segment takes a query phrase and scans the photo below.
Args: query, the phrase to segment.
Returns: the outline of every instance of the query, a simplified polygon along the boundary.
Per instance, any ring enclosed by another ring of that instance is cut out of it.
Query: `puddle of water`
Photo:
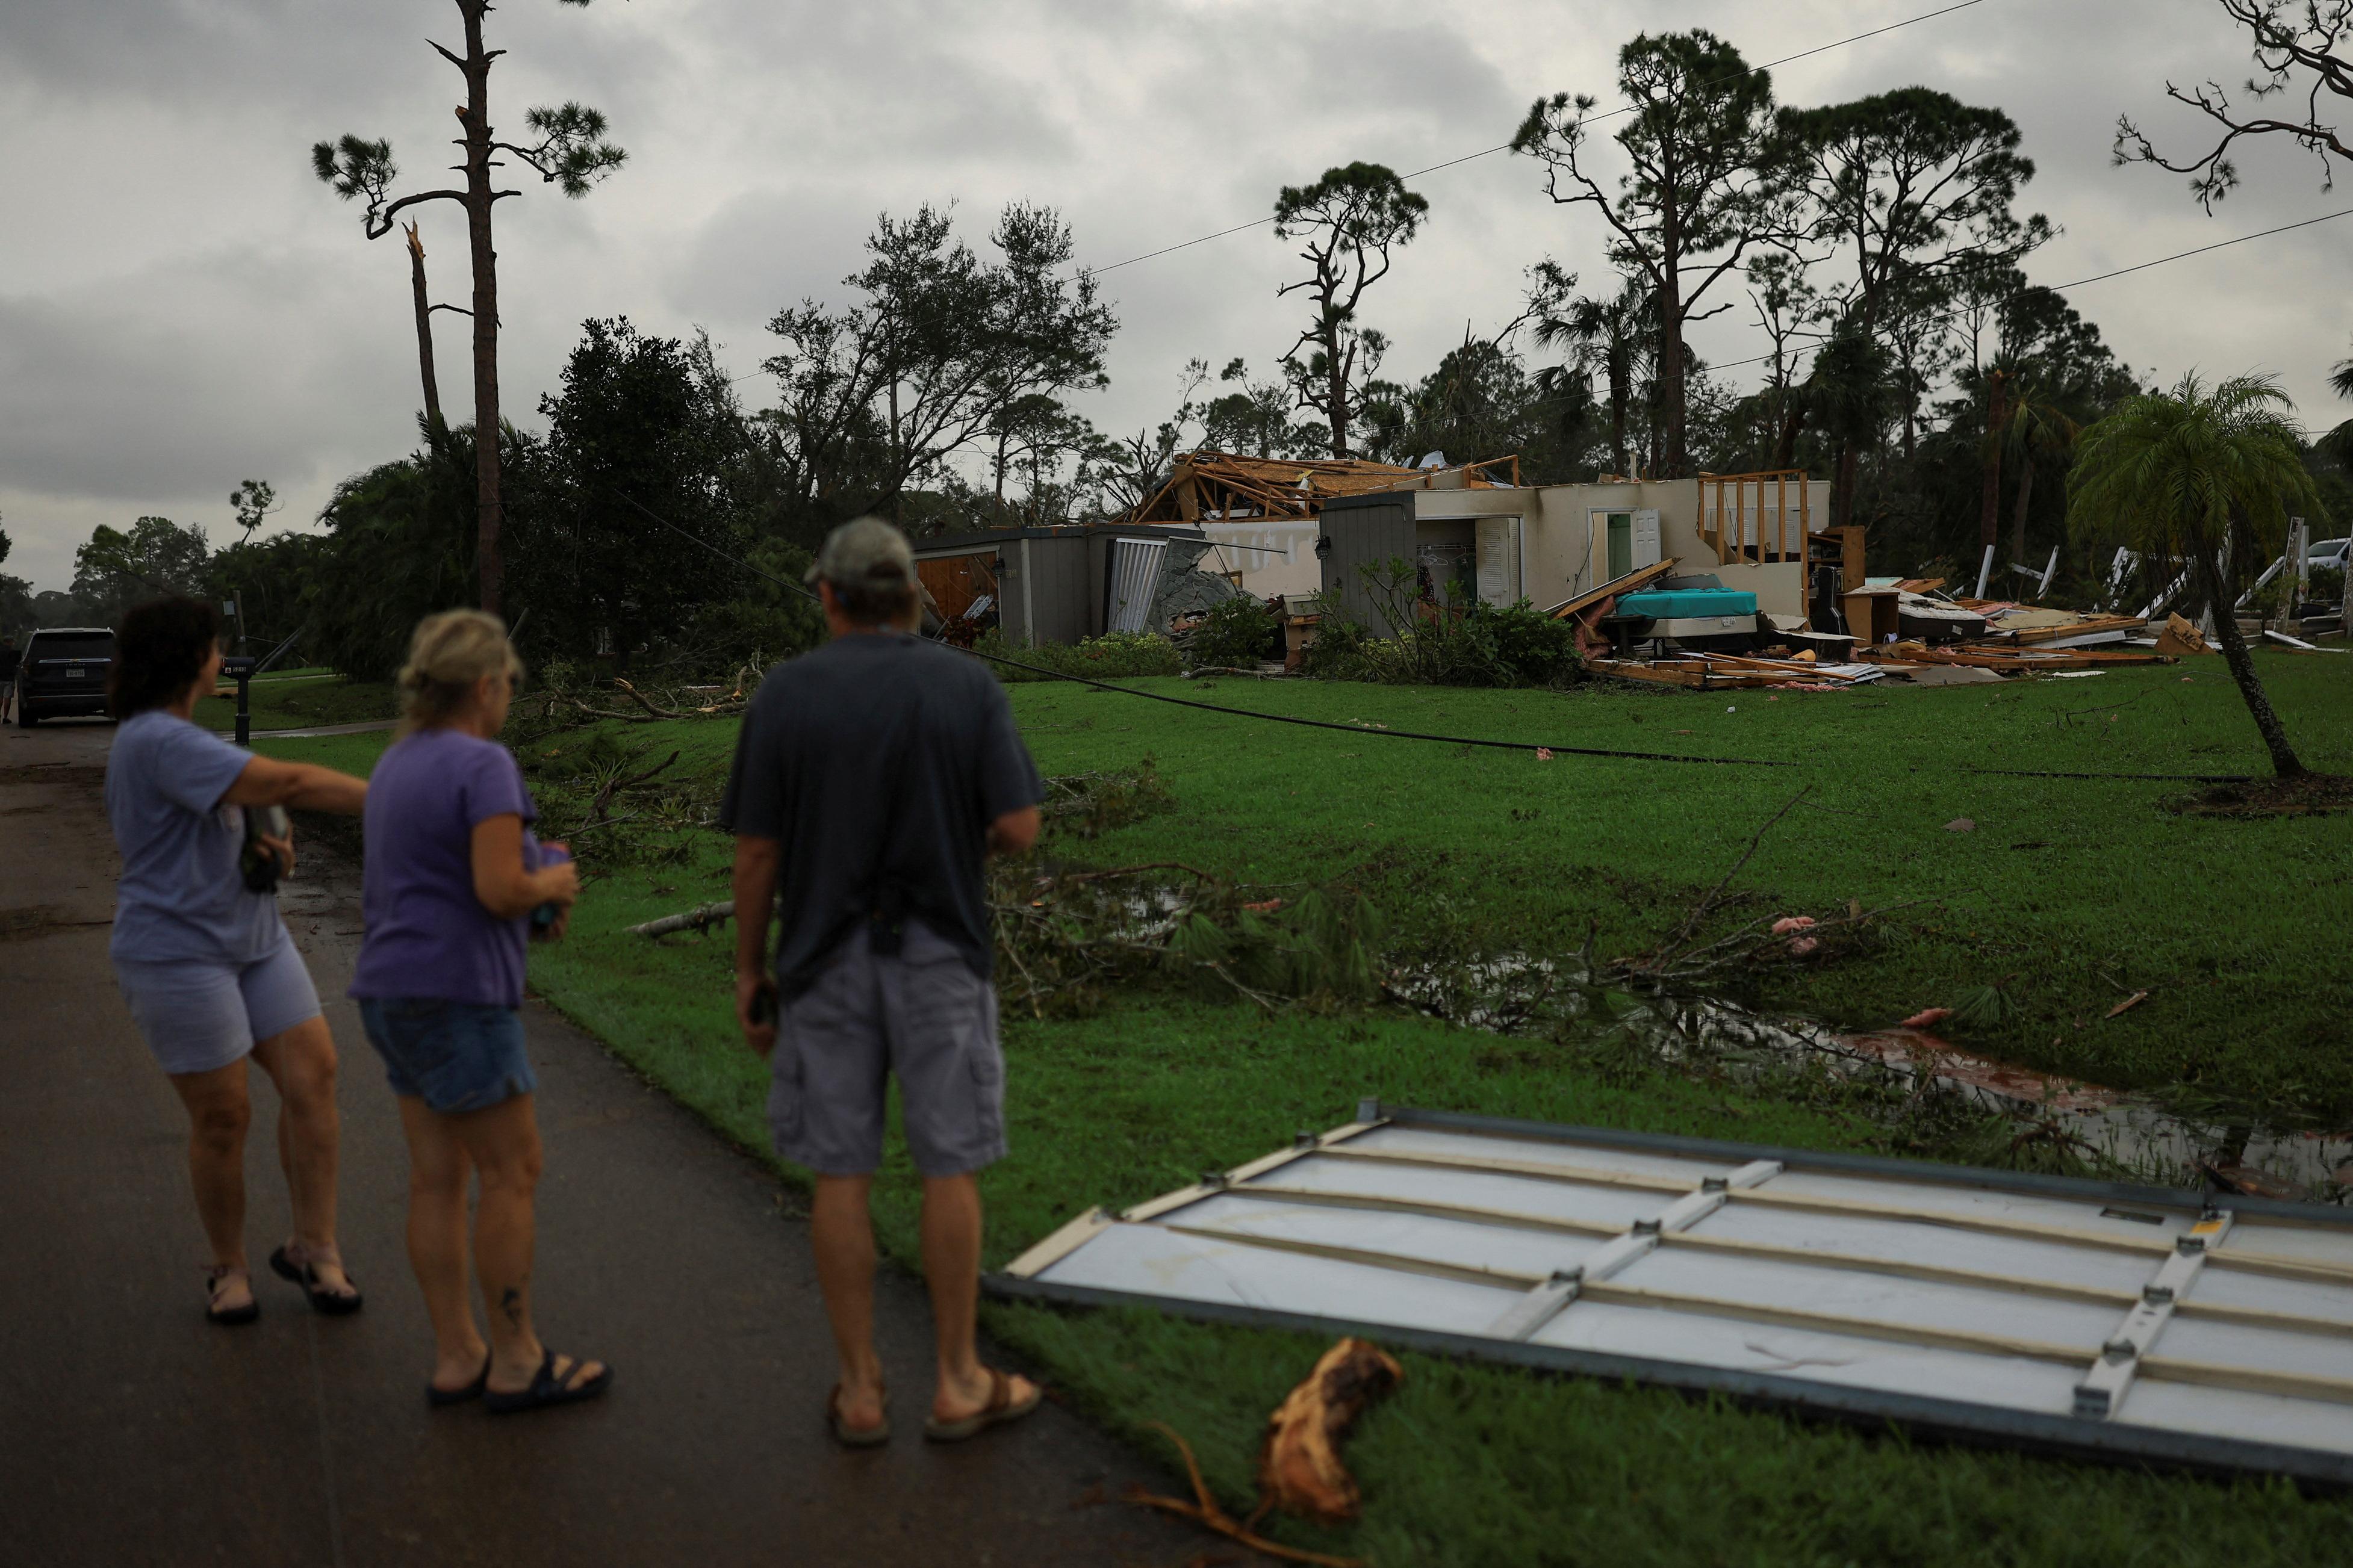
[[[2315,1132],[2225,1126],[2170,1113],[2149,1097],[2049,1074],[1963,1050],[1925,1031],[1902,1027],[1849,1034],[1807,1020],[1767,1017],[1717,997],[1693,994],[1644,996],[1635,1014],[1613,1013],[1599,991],[1574,968],[1523,954],[1504,954],[1439,971],[1430,966],[1392,975],[1389,989],[1403,1001],[1467,1026],[1510,1034],[1535,1023],[1570,1020],[1625,1026],[1660,1058],[1675,1066],[1732,1072],[1817,1064],[1836,1074],[1881,1073],[1907,1087],[1926,1083],[2019,1123],[2023,1133],[2048,1129],[2097,1152],[2105,1161],[2142,1179],[2174,1185],[2197,1185],[2211,1172],[2235,1187],[2262,1195],[2343,1204],[2353,1194],[2353,1131]]]

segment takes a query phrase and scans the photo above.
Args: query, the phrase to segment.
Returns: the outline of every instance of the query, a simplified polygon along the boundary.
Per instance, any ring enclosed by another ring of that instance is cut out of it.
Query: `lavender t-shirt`
[[[519,1007],[522,999],[528,918],[495,919],[475,895],[470,838],[476,825],[501,815],[518,815],[528,824],[537,816],[515,761],[501,744],[453,730],[436,728],[413,732],[389,747],[372,773],[364,814],[364,914],[365,931],[349,993],[354,996],[436,998],[492,1006]],[[522,850],[527,869],[537,866],[537,844],[526,828]]]

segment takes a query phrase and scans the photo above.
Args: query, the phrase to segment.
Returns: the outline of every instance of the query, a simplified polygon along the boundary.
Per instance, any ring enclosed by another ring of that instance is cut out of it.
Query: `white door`
[[[1475,574],[1478,596],[1482,602],[1494,607],[1506,607],[1523,597],[1520,542],[1523,521],[1517,517],[1483,517],[1474,521]]]
[[[1658,563],[1662,559],[1660,515],[1656,510],[1640,510],[1633,513],[1631,569],[1635,570]]]

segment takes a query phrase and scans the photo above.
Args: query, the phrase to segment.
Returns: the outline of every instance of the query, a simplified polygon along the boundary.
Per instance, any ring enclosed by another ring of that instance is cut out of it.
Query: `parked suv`
[[[43,717],[106,713],[106,683],[115,652],[113,633],[108,628],[66,628],[36,629],[23,648],[16,685],[16,705],[19,726],[30,728]]]

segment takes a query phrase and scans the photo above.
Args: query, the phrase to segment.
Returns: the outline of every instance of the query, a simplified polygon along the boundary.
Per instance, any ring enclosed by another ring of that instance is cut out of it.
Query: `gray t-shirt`
[[[104,792],[107,811],[122,861],[110,953],[130,961],[196,961],[239,965],[257,961],[287,939],[274,897],[245,889],[237,864],[245,835],[244,808],[221,801],[252,754],[174,715],[154,709],[121,723],[108,759]]]
[[[781,991],[790,997],[806,989],[825,960],[861,920],[915,918],[955,946],[976,974],[991,974],[993,944],[982,877],[988,827],[999,816],[1039,803],[1043,789],[1000,685],[979,661],[914,636],[875,632],[841,637],[772,670],[755,693],[743,728],[719,820],[738,836],[780,840],[780,930],[775,964]]]

